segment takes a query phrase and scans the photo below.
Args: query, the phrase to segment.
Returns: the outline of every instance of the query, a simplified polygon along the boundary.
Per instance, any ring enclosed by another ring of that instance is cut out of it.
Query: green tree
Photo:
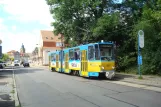
[[[160,72],[161,66],[161,46],[160,48],[161,42],[161,9],[161,0],[158,0],[157,2],[150,5],[151,4],[146,4],[144,7],[142,15],[141,20],[139,20],[137,24],[136,24],[134,29],[135,35],[135,36],[137,36],[137,32],[140,28],[141,29],[144,31],[145,35],[145,46],[142,50],[143,58],[143,69],[142,69],[144,74],[160,74],[161,76],[161,70]]]
[[[6,54],[2,54],[2,58],[0,60],[3,61],[8,61],[9,60],[9,56]]]
[[[120,4],[118,4],[113,0],[58,0],[46,0],[48,5],[50,6],[50,11],[55,21],[51,25],[55,28],[54,33],[57,34],[61,33],[64,35],[66,43],[71,44],[71,46],[79,45],[79,44],[87,42],[97,42],[101,40],[109,41],[113,41],[116,43],[117,53],[117,65],[120,70],[124,70],[137,65],[137,33],[140,29],[144,30],[145,34],[145,46],[142,50],[143,56],[143,71],[146,75],[147,73],[152,74],[161,74],[161,58],[160,60],[161,48],[159,47],[161,44],[161,4],[161,0],[125,0]],[[112,8],[110,12],[110,8]],[[70,39],[74,39],[71,41]]]
[[[55,27],[54,33],[57,34],[62,33],[65,37],[66,42],[67,42],[71,39],[69,38],[73,38],[73,41],[76,41],[77,43],[78,44],[90,41],[91,40],[90,38],[92,30],[97,22],[98,19],[102,16],[111,0],[109,2],[106,0],[58,0],[46,0],[48,5],[50,5],[51,8],[50,11],[53,16],[53,17],[55,20],[56,21],[51,24]]]

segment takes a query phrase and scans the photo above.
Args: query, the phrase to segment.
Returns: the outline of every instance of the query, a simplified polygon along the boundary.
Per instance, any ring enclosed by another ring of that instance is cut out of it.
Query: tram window
[[[95,48],[95,58],[96,60],[100,60],[99,51],[98,45],[96,43]]]
[[[61,50],[59,53],[59,60],[61,60]]]
[[[88,49],[88,59],[90,60],[94,60],[94,47],[93,46],[89,46]]]
[[[56,54],[54,53],[55,54],[51,54],[51,60],[54,61],[56,60]]]
[[[74,53],[73,49],[70,49],[69,52],[69,58],[70,60],[74,60]]]
[[[80,60],[80,49],[78,48],[76,50],[75,48],[74,56],[75,61],[76,60]]]
[[[113,46],[111,45],[105,44],[101,44],[99,45],[100,49],[100,52],[101,60],[112,60],[113,58]]]

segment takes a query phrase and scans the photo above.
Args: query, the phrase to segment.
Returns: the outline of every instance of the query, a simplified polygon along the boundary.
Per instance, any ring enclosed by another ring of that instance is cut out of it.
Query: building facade
[[[49,64],[49,60],[48,53],[52,51],[61,50],[64,46],[64,42],[63,42],[64,40],[62,35],[61,34],[57,35],[54,35],[54,33],[52,31],[42,30],[40,32],[40,39],[39,43],[38,52],[39,64],[46,65],[47,65]]]
[[[15,51],[16,52],[18,51],[12,50],[8,52],[7,51],[7,56],[8,54],[9,58],[14,58]]]

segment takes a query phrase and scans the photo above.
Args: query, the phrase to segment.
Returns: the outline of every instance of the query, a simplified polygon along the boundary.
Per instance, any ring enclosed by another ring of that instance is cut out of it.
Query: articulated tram
[[[102,42],[98,43],[94,43],[78,46],[57,51],[49,53],[49,68],[53,71],[67,73],[74,75],[78,75],[84,77],[95,77],[104,76],[109,79],[112,79],[115,75],[115,67],[114,48],[114,43],[112,42]]]

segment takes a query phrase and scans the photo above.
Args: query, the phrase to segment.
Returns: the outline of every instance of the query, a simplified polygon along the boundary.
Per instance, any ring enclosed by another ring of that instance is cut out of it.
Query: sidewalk
[[[15,107],[14,94],[13,80],[12,75],[12,71],[4,70],[0,70],[0,107]],[[9,71],[11,74],[8,74]]]
[[[31,67],[38,68],[45,69],[49,70],[49,66],[45,66],[34,64],[30,64]]]
[[[114,80],[126,82],[137,84],[149,86],[157,87],[161,88],[161,77],[157,76],[143,75],[143,79],[138,79],[139,75],[127,74],[121,73],[117,73]]]

